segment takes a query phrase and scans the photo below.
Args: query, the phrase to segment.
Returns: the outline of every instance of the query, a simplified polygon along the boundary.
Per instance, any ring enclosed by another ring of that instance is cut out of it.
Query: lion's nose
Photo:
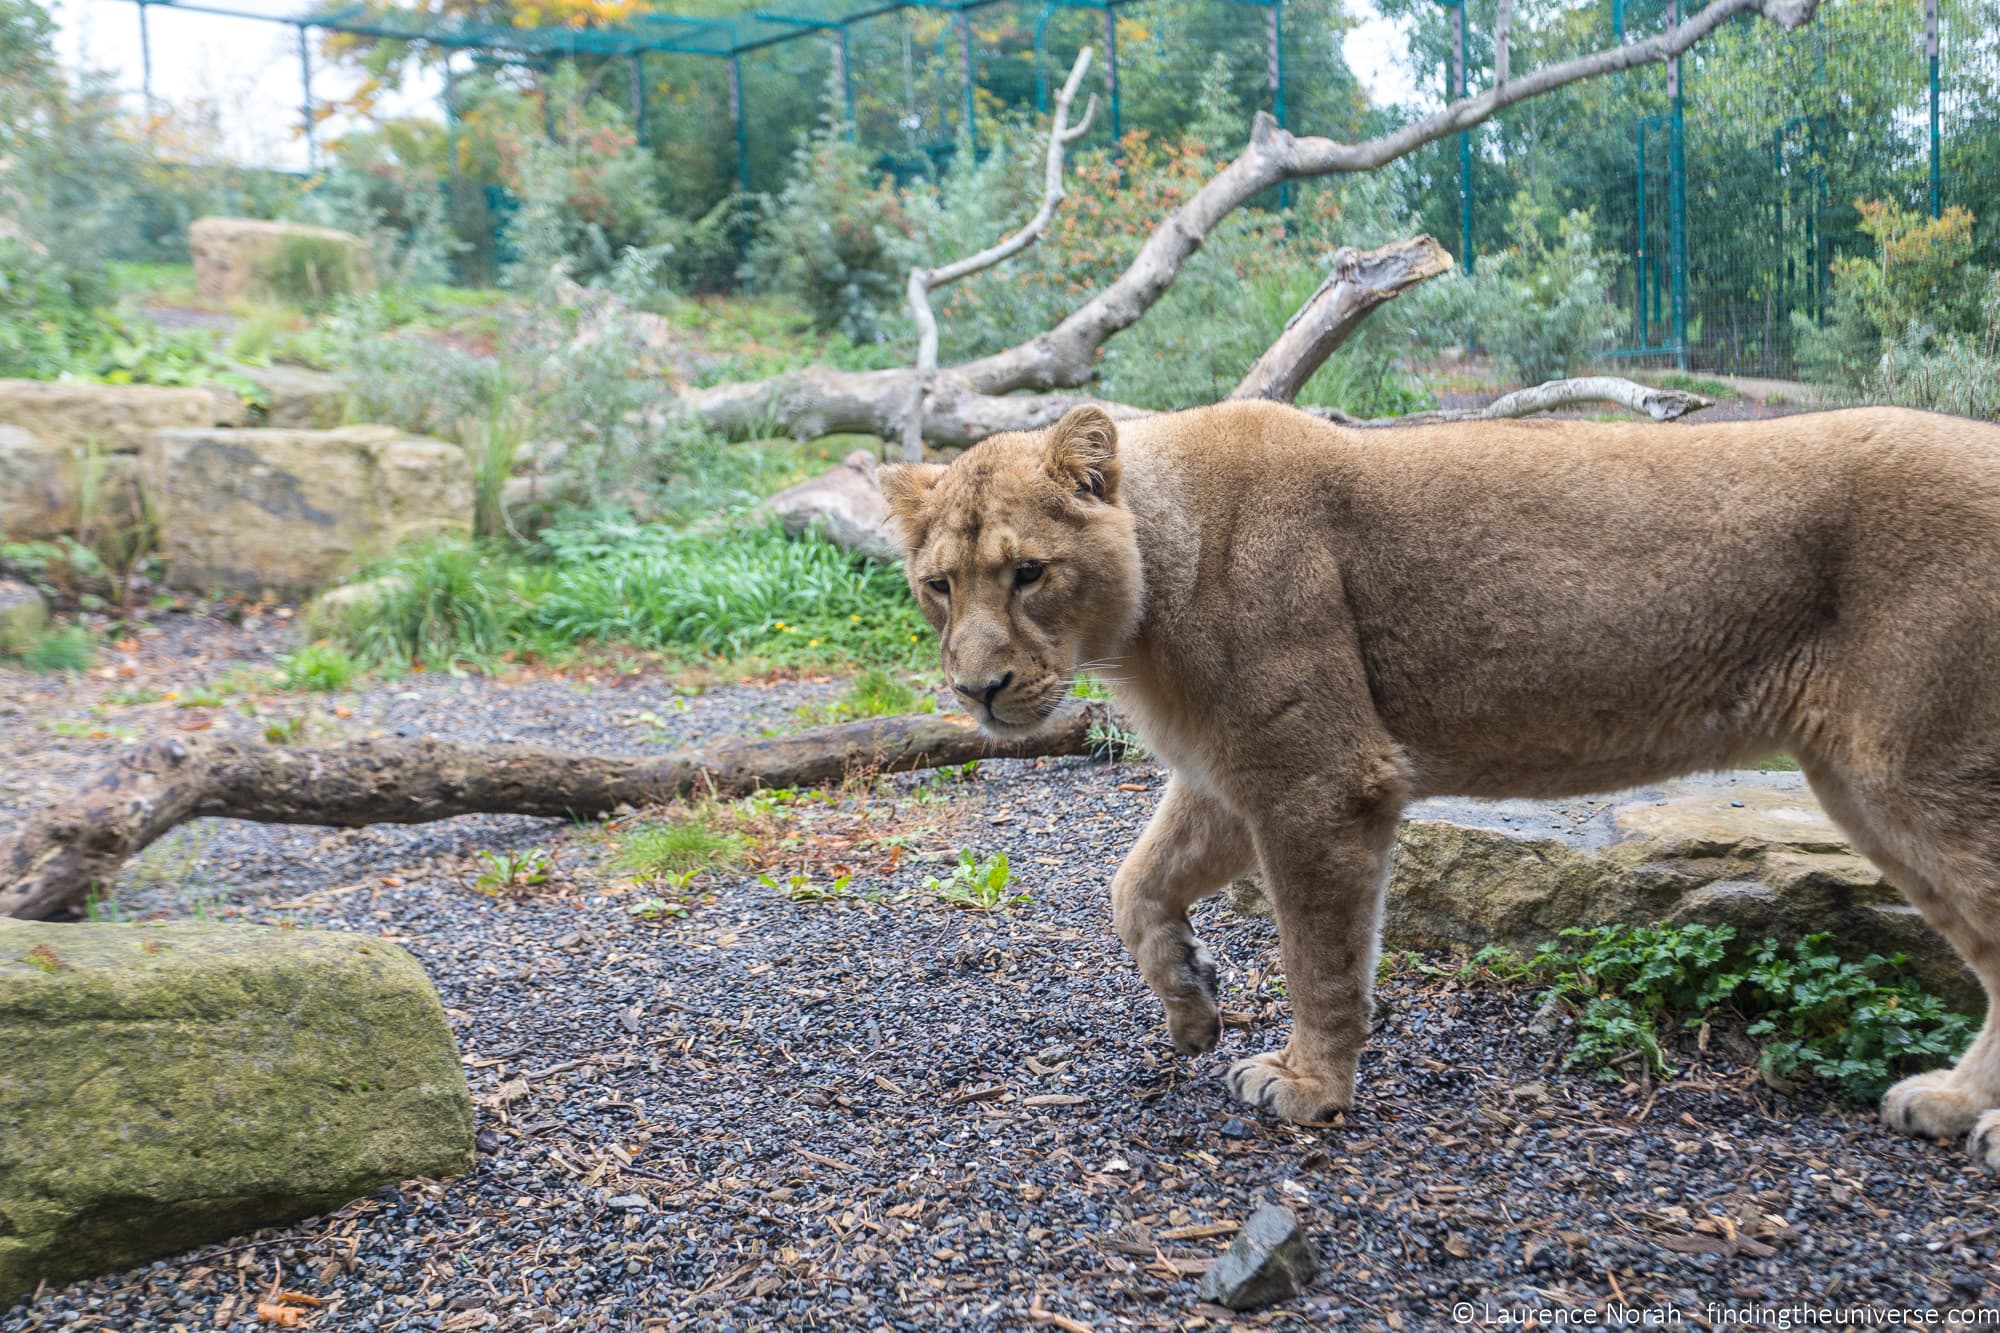
[[[968,699],[982,703],[991,711],[993,702],[1002,691],[1010,684],[1014,677],[1014,673],[1010,671],[981,685],[968,685],[962,682],[954,681],[952,686],[955,691]]]

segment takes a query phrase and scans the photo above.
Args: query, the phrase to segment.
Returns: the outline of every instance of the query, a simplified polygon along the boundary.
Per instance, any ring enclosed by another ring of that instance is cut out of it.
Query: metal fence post
[[[842,21],[835,28],[834,56],[838,65],[845,121],[846,136],[851,143],[856,137],[856,119],[848,29],[846,22]]]
[[[1930,214],[1933,219],[1941,217],[1940,72],[1939,13],[1938,0],[1925,0],[1925,46],[1928,65],[1929,127],[1929,188]]]
[[[747,193],[750,189],[747,135],[743,112],[743,97],[741,59],[739,53],[731,52],[729,59],[729,108],[735,136],[737,177],[740,191]]]
[[[1474,205],[1471,135],[1469,131],[1462,131],[1459,137],[1461,216],[1461,262],[1465,273],[1469,276],[1475,271],[1475,255],[1473,237]],[[1467,51],[1468,43],[1466,0],[1450,0],[1459,12],[1454,41],[1453,64],[1454,98],[1462,99],[1467,95],[1468,85]]]
[[[152,82],[152,65],[148,15],[147,11],[149,0],[137,0],[142,62],[142,96],[149,140],[154,137],[156,117]]]
[[[977,145],[975,75],[971,25],[968,10],[962,7],[955,10],[960,47],[963,107],[962,113],[964,130],[969,148],[976,162]]]
[[[297,27],[298,46],[302,83],[302,120],[307,153],[308,170],[317,170],[318,162],[315,122],[315,108],[311,84],[312,74],[308,30],[303,23]]]
[[[1687,255],[1684,129],[1684,96],[1680,59],[1677,55],[1668,64],[1669,93],[1672,103],[1670,154],[1670,227],[1673,335],[1678,368],[1686,370],[1689,365],[1687,322]],[[1682,17],[1680,0],[1674,0],[1669,32],[1677,32]]]
[[[1267,77],[1273,100],[1273,114],[1280,127],[1287,127],[1283,46],[1282,0],[1269,0],[1267,11]],[[1279,185],[1280,210],[1289,209],[1292,198],[1291,182],[1287,180]]]
[[[1056,11],[1056,0],[1046,0],[1033,28],[1033,47],[1036,75],[1036,109],[1039,115],[1048,112],[1048,80],[1046,38],[1046,29]]]
[[[641,146],[647,145],[649,136],[647,122],[648,114],[643,62],[644,51],[634,51],[630,57],[630,107],[637,144]]]
[[[1106,0],[1103,9],[1103,39],[1105,51],[1105,82],[1110,119],[1110,129],[1114,155],[1119,154],[1122,141],[1122,114],[1118,68],[1115,0]]]

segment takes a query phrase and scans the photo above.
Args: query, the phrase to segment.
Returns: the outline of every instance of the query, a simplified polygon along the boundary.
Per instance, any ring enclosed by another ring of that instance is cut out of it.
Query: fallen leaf
[[[255,1307],[255,1315],[259,1322],[272,1324],[282,1327],[298,1327],[303,1314],[298,1308],[267,1302],[258,1302]]]

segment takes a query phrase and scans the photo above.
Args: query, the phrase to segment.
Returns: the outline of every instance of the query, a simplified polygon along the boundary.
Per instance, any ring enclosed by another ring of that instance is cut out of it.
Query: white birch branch
[[[1494,40],[1494,77],[1496,86],[1503,85],[1508,81],[1510,58],[1509,42],[1514,0],[1498,0]]]
[[[1656,422],[1669,422],[1713,405],[1714,400],[1689,392],[1648,386],[1616,376],[1584,376],[1557,380],[1507,393],[1484,408],[1425,412],[1390,418],[1358,419],[1332,409],[1313,409],[1314,413],[1338,424],[1361,427],[1388,427],[1519,418],[1578,405],[1608,403],[1649,417]]]
[[[907,299],[918,334],[918,351],[903,432],[903,455],[906,462],[921,462],[925,402],[937,369],[939,331],[929,299],[930,291],[1006,261],[1039,240],[1065,198],[1063,178],[1066,147],[1088,132],[1098,104],[1094,93],[1089,96],[1082,121],[1072,128],[1068,122],[1069,109],[1091,63],[1092,49],[1088,45],[1078,51],[1067,79],[1057,95],[1049,132],[1042,201],[1036,212],[1023,227],[991,247],[935,269],[912,267],[906,283]]]

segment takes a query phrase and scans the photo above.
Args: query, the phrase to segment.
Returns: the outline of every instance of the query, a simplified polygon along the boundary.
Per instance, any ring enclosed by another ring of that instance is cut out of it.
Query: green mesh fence
[[[1430,147],[1413,163],[1418,211],[1438,236],[1459,238],[1459,210],[1471,205],[1473,251],[1505,245],[1513,198],[1589,211],[1599,246],[1618,260],[1613,297],[1624,314],[1622,343],[1611,359],[1744,375],[1790,376],[1799,323],[1823,321],[1837,257],[1874,252],[1856,204],[1879,199],[1931,214],[1956,206],[1970,210],[1984,262],[2000,265],[2000,0],[1828,0],[1812,23],[1790,34],[1748,18],[1728,24],[1669,69],[1657,66],[1571,87],[1519,106],[1474,132],[1469,178],[1452,143]],[[1677,19],[1674,0],[1611,0],[1596,7],[1595,22],[1569,22],[1539,49],[1514,50],[1516,69],[1663,30]],[[1489,81],[1491,7],[1470,8],[1472,90]],[[1430,20],[1430,45],[1442,50],[1456,14]],[[1442,86],[1448,59],[1439,58],[1434,76]]]

